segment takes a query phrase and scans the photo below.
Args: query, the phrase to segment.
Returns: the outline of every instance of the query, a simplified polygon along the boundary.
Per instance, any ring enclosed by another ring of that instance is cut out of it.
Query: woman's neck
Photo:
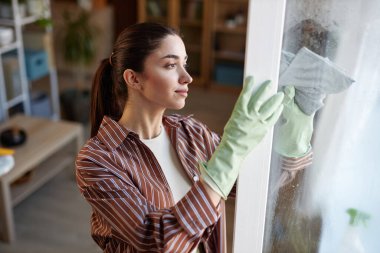
[[[152,112],[143,108],[136,108],[131,105],[125,106],[125,108],[121,118],[118,122],[129,129],[138,134],[140,138],[145,139],[150,139],[155,137],[159,135],[161,130],[162,120],[163,115],[165,110],[160,111],[156,111]]]

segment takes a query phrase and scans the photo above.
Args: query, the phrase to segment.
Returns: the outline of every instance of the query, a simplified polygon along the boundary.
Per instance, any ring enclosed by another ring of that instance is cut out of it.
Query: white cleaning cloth
[[[299,50],[295,56],[291,53],[283,51],[281,60],[279,85],[282,86],[292,85],[296,88],[295,101],[302,111],[306,114],[311,115],[323,106],[323,100],[327,94],[331,94],[340,92],[349,87],[354,81],[344,73],[344,71],[327,58],[322,57],[304,47]]]

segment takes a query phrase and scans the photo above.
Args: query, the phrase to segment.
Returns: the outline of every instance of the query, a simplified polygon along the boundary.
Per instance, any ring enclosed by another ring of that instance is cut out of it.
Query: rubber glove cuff
[[[228,193],[226,195],[223,191],[212,178],[208,173],[207,170],[207,163],[203,162],[202,162],[200,163],[199,164],[199,168],[203,181],[207,183],[207,185],[219,195],[225,200],[227,199]]]

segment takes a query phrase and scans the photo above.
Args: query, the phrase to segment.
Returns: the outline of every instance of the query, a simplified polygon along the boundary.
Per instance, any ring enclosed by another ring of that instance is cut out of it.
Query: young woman
[[[91,137],[78,155],[76,163],[77,182],[81,192],[92,207],[93,212],[91,217],[92,235],[97,244],[106,252],[225,252],[224,209],[224,201],[230,194],[239,172],[240,165],[249,151],[257,145],[281,114],[283,96],[281,92],[269,98],[269,82],[263,83],[257,92],[253,93],[253,78],[247,78],[232,114],[224,130],[223,139],[208,129],[205,125],[191,117],[175,115],[164,116],[165,109],[180,109],[184,107],[192,79],[186,69],[188,59],[183,41],[176,31],[162,25],[151,23],[142,23],[128,27],[119,35],[110,58],[102,61],[95,76],[92,89],[91,130]]]

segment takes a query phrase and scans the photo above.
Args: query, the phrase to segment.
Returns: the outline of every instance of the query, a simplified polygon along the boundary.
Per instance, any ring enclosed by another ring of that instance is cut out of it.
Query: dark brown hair
[[[119,120],[123,112],[124,107],[128,97],[128,93],[127,86],[123,78],[123,72],[127,69],[131,69],[137,72],[143,72],[144,68],[144,63],[148,55],[160,46],[161,41],[168,35],[178,35],[177,31],[172,28],[156,23],[139,23],[128,27],[121,32],[114,45],[112,55],[108,58],[102,60],[96,72],[93,80],[91,96],[91,137],[96,135],[102,120],[105,115],[115,120]]]

